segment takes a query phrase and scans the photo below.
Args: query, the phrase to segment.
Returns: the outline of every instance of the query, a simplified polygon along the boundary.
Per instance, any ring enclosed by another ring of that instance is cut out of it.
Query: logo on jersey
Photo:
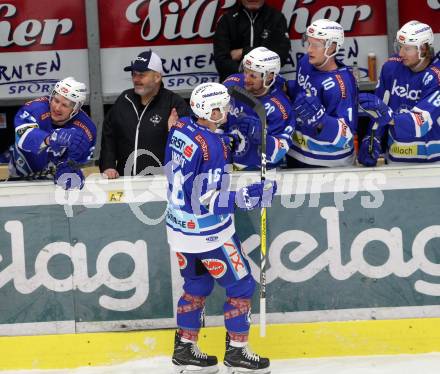
[[[315,87],[313,87],[311,82],[309,82],[310,78],[311,77],[307,74],[308,75],[303,75],[301,71],[301,67],[300,66],[298,73],[297,81],[298,85],[304,89],[305,91],[310,90],[313,95],[317,96],[317,91]]]
[[[219,237],[214,235],[214,236],[207,237],[206,240],[206,241],[210,242],[214,242],[218,241],[218,239]]]
[[[72,123],[76,126],[82,129],[86,134],[90,142],[91,141],[93,140],[93,136],[89,128],[82,122],[78,120],[76,120]]]
[[[187,266],[187,261],[186,257],[182,254],[178,252],[176,252],[176,254],[178,261],[179,268],[182,270],[186,268]]]
[[[168,209],[167,212],[166,216],[166,220],[167,224],[173,227],[179,227],[183,229],[186,229],[187,227],[187,222],[183,220],[179,217],[176,217],[170,209]]]
[[[187,145],[184,149],[184,154],[187,158],[191,158],[194,150],[193,147],[193,145]]]
[[[203,154],[203,158],[206,162],[207,161],[210,159],[209,154],[208,145],[205,139],[201,134],[197,134],[195,137],[195,140],[200,144]]]
[[[435,74],[439,83],[440,83],[440,69],[434,66],[432,66],[431,69]]]
[[[220,278],[225,274],[227,270],[227,266],[225,262],[221,260],[217,259],[203,259],[202,262],[211,275],[215,278]]]
[[[194,155],[194,151],[197,149],[197,145],[187,136],[179,131],[175,131],[171,139],[170,143],[170,147],[180,153],[183,154],[186,159],[190,161]]]
[[[288,119],[288,115],[286,110],[284,106],[282,104],[277,98],[273,97],[269,100],[271,101],[275,103],[275,104],[278,108],[282,114],[282,116],[284,120]]]
[[[344,100],[347,96],[346,93],[346,89],[345,84],[340,74],[336,74],[335,77],[339,85],[341,92],[342,97]]]
[[[404,86],[399,86],[397,83],[397,79],[394,79],[392,88],[391,93],[391,95],[394,95],[411,100],[416,101],[420,98],[421,90],[411,90],[409,84],[407,84]]]
[[[22,127],[21,127],[16,130],[16,134],[20,137],[27,131],[30,129],[36,128],[40,127],[36,124],[29,124],[29,125]]]
[[[193,230],[194,230],[196,226],[194,222],[194,221],[191,220],[187,222],[186,225],[188,229]]]
[[[50,112],[46,112],[42,114],[40,118],[42,121],[43,121],[51,116]]]
[[[162,119],[161,115],[155,114],[149,119],[150,121],[151,122],[152,122],[154,126],[157,126],[160,122]]]
[[[232,77],[228,77],[223,83],[223,84],[227,82],[240,82],[240,77],[234,76],[230,76]]]
[[[414,112],[413,113],[413,118],[414,118],[416,123],[418,126],[422,126],[425,122],[425,119],[422,113]]]
[[[232,241],[224,243],[223,247],[225,252],[229,259],[231,266],[239,280],[248,275],[248,271],[245,265],[244,260],[240,252],[237,248]]]
[[[179,128],[183,128],[185,125],[185,123],[180,121],[175,122],[172,126],[173,127]]]

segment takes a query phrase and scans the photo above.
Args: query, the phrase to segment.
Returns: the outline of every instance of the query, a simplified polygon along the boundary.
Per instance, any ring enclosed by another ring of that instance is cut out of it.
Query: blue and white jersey
[[[387,158],[388,162],[421,163],[440,162],[440,62],[433,63],[421,72],[414,72],[403,64],[401,58],[397,55],[389,58],[382,68],[379,81],[375,93],[380,98],[394,111],[394,125],[388,125],[376,136],[381,136],[388,129],[388,143]]]
[[[297,123],[293,138],[293,144],[288,153],[292,157],[305,164],[328,167],[353,166],[354,158],[354,135],[357,128],[357,113],[358,91],[353,75],[347,67],[339,63],[336,70],[323,72],[317,69],[309,62],[307,53],[301,59],[298,64],[297,77],[296,81],[287,81],[287,87],[289,96],[293,101],[300,92],[317,96],[324,107],[327,115],[323,117],[321,127],[314,128]]]
[[[229,151],[223,140],[219,135],[196,123],[192,117],[183,117],[170,129],[165,152],[165,171],[168,182],[168,202],[166,220],[168,242],[172,250],[179,252],[197,253],[209,251],[221,246],[232,237],[235,231],[232,214],[217,215],[211,212],[205,202],[207,196],[211,195],[216,191],[228,189],[230,180],[227,171],[228,167]]]
[[[278,87],[272,86],[266,94],[258,98],[263,104],[266,111],[267,125],[266,151],[267,163],[267,169],[274,168],[280,165],[291,144],[291,139],[295,125],[295,117],[291,107],[290,101],[285,93]],[[253,143],[246,135],[248,134],[244,134],[244,144],[239,149],[234,151],[232,155],[234,166],[240,170],[260,170],[261,159],[260,145]],[[253,109],[247,105],[231,97],[230,115],[226,129],[227,132],[233,130],[234,124],[239,117],[244,116],[250,116],[257,117]],[[242,73],[229,76],[223,83],[227,87],[238,85],[244,89],[244,76]],[[261,132],[261,127],[255,130]]]
[[[61,154],[55,154],[45,143],[45,139],[56,129],[61,127],[52,123],[50,112],[49,97],[42,97],[26,103],[17,113],[14,120],[15,134],[15,142],[10,163],[10,170],[11,176],[30,176],[47,171],[52,164],[54,165],[66,158],[65,152]],[[79,111],[79,113],[65,123],[61,128],[72,128],[81,129],[83,136],[90,142],[90,147],[77,162],[84,163],[91,157],[96,141],[96,127],[90,118],[83,111]]]

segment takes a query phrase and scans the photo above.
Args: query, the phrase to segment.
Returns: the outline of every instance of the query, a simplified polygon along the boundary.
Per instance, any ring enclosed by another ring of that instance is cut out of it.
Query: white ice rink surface
[[[272,361],[272,374],[392,374],[440,374],[440,353],[431,353],[433,354],[413,355],[376,356],[333,358],[282,360]],[[42,370],[20,371],[0,371],[1,374],[74,374],[168,374],[173,373],[173,368],[168,357],[160,357],[158,358],[134,361],[120,365],[103,367],[85,368],[81,368],[73,370]],[[221,365],[220,374],[226,374],[226,369]]]

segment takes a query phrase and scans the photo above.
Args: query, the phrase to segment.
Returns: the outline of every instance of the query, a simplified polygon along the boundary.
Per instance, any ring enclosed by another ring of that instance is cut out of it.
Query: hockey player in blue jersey
[[[19,109],[14,119],[15,133],[15,143],[12,149],[9,167],[10,179],[20,178],[37,179],[43,176],[53,175],[55,183],[65,189],[82,188],[84,181],[84,177],[79,165],[86,163],[93,151],[96,139],[96,128],[93,122],[81,109],[86,97],[86,87],[84,83],[78,82],[71,76],[56,83],[52,94],[48,97],[42,97],[29,102]]]
[[[382,151],[381,146],[382,137],[387,135],[387,146],[386,159],[387,163],[431,163],[440,161],[440,65],[439,61],[434,62],[434,52],[432,47],[434,40],[433,32],[429,25],[416,21],[409,21],[397,32],[396,41],[396,47],[399,55],[394,55],[387,60],[381,70],[380,78],[375,94],[360,94],[360,105],[372,119],[369,131],[361,143],[358,159],[360,163],[366,166],[375,166],[378,158]]]
[[[244,56],[242,64],[244,72],[230,76],[223,82],[226,87],[238,85],[259,99],[265,107],[267,118],[267,168],[273,168],[280,165],[291,144],[291,138],[295,124],[295,119],[292,113],[290,101],[284,92],[274,84],[280,70],[280,58],[276,53],[264,47],[257,47]],[[225,132],[237,136],[239,140],[232,154],[234,165],[238,170],[256,170],[260,168],[261,124],[253,109],[234,98],[231,102],[231,117]]]
[[[287,92],[293,102],[293,106],[297,119],[297,123],[293,138],[293,146],[288,150],[287,163],[288,167],[308,167],[319,166],[323,167],[350,166],[354,163],[354,145],[353,138],[357,125],[357,88],[353,75],[348,68],[335,58],[344,41],[344,30],[340,24],[326,19],[315,20],[306,30],[305,39],[307,53],[301,59],[298,64],[296,80],[287,82]]]
[[[261,182],[233,191],[229,190],[228,160],[230,160],[229,147],[221,136],[215,133],[217,126],[226,121],[230,98],[225,87],[218,83],[204,83],[194,89],[189,102],[195,116],[182,118],[171,128],[167,142],[165,160],[165,172],[169,183],[166,221],[168,242],[171,250],[176,252],[181,274],[184,279],[184,293],[178,302],[177,313],[177,329],[172,361],[177,373],[218,373],[217,358],[200,352],[197,343],[206,298],[212,292],[215,281],[226,290],[226,301],[224,305],[225,326],[227,331],[224,363],[232,372],[269,373],[269,360],[251,352],[247,342],[249,333],[251,300],[255,285],[248,262],[242,251],[240,242],[235,232],[233,214],[236,206],[246,210],[269,205],[276,190],[276,182],[266,181],[265,188]]]

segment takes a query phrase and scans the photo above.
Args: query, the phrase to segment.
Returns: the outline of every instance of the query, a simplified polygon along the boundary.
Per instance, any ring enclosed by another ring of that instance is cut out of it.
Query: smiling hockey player
[[[57,82],[52,93],[49,97],[42,97],[26,103],[17,113],[14,120],[15,132],[15,144],[11,153],[12,155],[9,165],[10,178],[37,178],[54,173],[54,182],[65,189],[82,188],[84,181],[84,176],[79,166],[89,160],[94,148],[96,140],[96,128],[93,122],[81,109],[86,99],[86,88],[85,84],[78,82],[73,77],[69,77]]]
[[[396,41],[397,54],[390,57],[381,70],[380,79],[374,95],[370,94],[360,94],[360,105],[372,119],[369,132],[362,142],[358,158],[360,163],[366,166],[375,166],[381,151],[381,142],[382,136],[387,135],[387,163],[428,163],[440,161],[440,122],[440,62],[433,62],[434,56],[433,48],[434,36],[430,26],[417,21],[409,21],[397,32]],[[374,121],[378,129],[371,135]]]
[[[230,369],[230,373],[269,373],[269,359],[253,354],[248,345],[251,301],[255,285],[248,262],[242,252],[240,241],[235,233],[233,214],[236,206],[246,210],[269,205],[276,190],[276,182],[256,183],[235,191],[229,191],[229,176],[226,172],[229,156],[229,148],[222,137],[215,133],[217,126],[226,121],[230,98],[225,87],[218,83],[204,83],[194,89],[189,102],[195,116],[181,118],[171,129],[166,146],[165,169],[169,184],[166,222],[168,242],[171,250],[176,252],[179,263],[181,275],[184,279],[184,292],[178,303],[177,312],[177,329],[172,360],[177,373],[218,373],[217,358],[200,352],[197,342],[206,299],[212,291],[215,281],[226,290],[226,300],[224,307],[226,334],[226,351],[223,363]]]
[[[259,99],[263,104],[266,111],[267,121],[267,157],[269,169],[280,165],[291,143],[291,137],[295,124],[295,119],[292,113],[290,101],[284,92],[274,84],[280,70],[280,58],[276,53],[264,47],[257,47],[243,57],[243,73],[231,75],[223,82],[226,87],[238,85]],[[238,135],[240,141],[232,154],[234,165],[238,170],[256,170],[260,168],[261,158],[259,147],[261,143],[261,125],[252,108],[236,99],[231,101],[231,119],[226,129],[226,133]]]

